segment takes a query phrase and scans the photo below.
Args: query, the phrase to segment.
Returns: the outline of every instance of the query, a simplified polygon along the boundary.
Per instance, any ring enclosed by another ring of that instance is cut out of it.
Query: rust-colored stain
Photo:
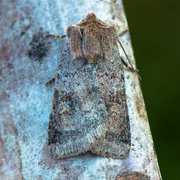
[[[117,115],[113,115],[113,121],[117,121],[116,116]]]
[[[67,116],[67,112],[65,110],[63,113],[64,116]]]
[[[131,173],[119,174],[117,175],[115,180],[150,180],[150,177],[142,173],[137,172],[133,172]]]

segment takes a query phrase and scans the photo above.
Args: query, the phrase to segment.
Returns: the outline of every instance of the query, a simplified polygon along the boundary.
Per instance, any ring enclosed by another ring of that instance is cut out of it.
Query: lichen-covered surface
[[[115,25],[120,33],[127,28],[127,24],[122,6],[122,2],[112,1],[97,1],[43,0],[30,1],[26,0],[18,0],[8,1],[4,0],[0,2],[0,108],[0,175],[2,180],[17,179],[68,179],[113,179],[120,178],[118,174],[137,172],[142,173],[154,180],[161,179],[157,162],[156,155],[154,151],[152,137],[150,131],[144,103],[137,75],[125,69],[125,80],[127,100],[131,130],[131,147],[129,155],[124,159],[116,159],[100,157],[89,152],[84,155],[76,156],[62,160],[54,158],[49,152],[47,143],[49,118],[53,97],[54,83],[50,83],[46,87],[45,83],[55,76],[59,60],[63,48],[67,42],[66,38],[60,40],[45,37],[45,32],[48,31],[52,34],[61,35],[65,34],[67,26],[77,23],[89,12],[94,11],[97,17],[110,24]],[[129,34],[125,33],[120,39],[134,64]],[[122,50],[120,50],[120,54],[124,57]]]

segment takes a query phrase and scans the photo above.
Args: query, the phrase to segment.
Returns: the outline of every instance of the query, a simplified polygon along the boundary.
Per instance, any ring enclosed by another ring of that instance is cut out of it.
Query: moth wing
[[[101,135],[104,129],[106,116],[105,105],[101,93],[97,77],[97,64],[88,64],[86,59],[84,58],[72,60],[71,55],[69,44],[67,44],[66,49],[63,51],[61,59],[59,64],[55,82],[55,86],[53,99],[49,122],[48,138],[48,142],[50,147],[50,151],[55,157],[59,158],[63,158],[68,157],[79,154],[90,149],[90,148]]]
[[[121,158],[125,158],[128,154],[130,149],[131,144],[130,129],[129,119],[127,106],[125,90],[125,81],[122,63],[120,58],[119,49],[114,47],[108,56],[104,55],[105,60],[101,57],[97,60],[99,65],[97,71],[97,75],[101,89],[102,96],[105,102],[107,114],[105,130],[101,137],[97,140],[95,145],[92,147],[91,151],[105,157]]]

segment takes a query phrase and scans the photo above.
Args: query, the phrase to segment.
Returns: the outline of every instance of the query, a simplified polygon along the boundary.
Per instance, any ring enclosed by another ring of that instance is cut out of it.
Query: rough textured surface
[[[60,179],[64,180],[73,179],[115,179],[117,175],[126,172],[142,172],[149,176],[153,180],[161,179],[148,122],[144,103],[137,75],[129,71],[125,70],[125,84],[131,131],[131,149],[129,155],[124,159],[116,159],[100,157],[89,153],[77,157],[73,157],[61,160],[52,157],[49,152],[47,143],[48,137],[48,125],[53,95],[53,83],[45,87],[47,81],[55,76],[59,60],[62,50],[66,43],[66,39],[58,40],[46,39],[44,35],[47,30],[52,34],[63,35],[67,27],[78,22],[89,11],[93,11],[101,19],[109,24],[114,25],[118,29],[119,33],[128,28],[121,2],[113,1],[74,1],[68,0],[64,1],[50,0],[41,0],[31,1],[25,0],[21,1],[14,0],[10,2],[4,0],[0,2],[0,12],[1,16],[0,21],[0,86],[0,145],[1,149],[0,154],[1,158],[0,165],[0,174],[2,179]],[[128,54],[131,54],[130,58],[134,63],[128,32],[120,38]],[[37,48],[37,57],[32,56]],[[120,50],[121,56],[124,56],[122,51]]]

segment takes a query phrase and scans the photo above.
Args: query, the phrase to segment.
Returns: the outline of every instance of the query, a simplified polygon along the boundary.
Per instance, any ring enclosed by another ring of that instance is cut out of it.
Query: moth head
[[[93,13],[88,13],[86,16],[86,20],[96,20],[97,19],[95,14],[92,12]]]
[[[81,25],[88,22],[89,23],[93,22],[94,21],[99,20],[95,17],[97,16],[92,12],[93,13],[88,13],[85,18],[84,18],[77,24],[80,25]]]

